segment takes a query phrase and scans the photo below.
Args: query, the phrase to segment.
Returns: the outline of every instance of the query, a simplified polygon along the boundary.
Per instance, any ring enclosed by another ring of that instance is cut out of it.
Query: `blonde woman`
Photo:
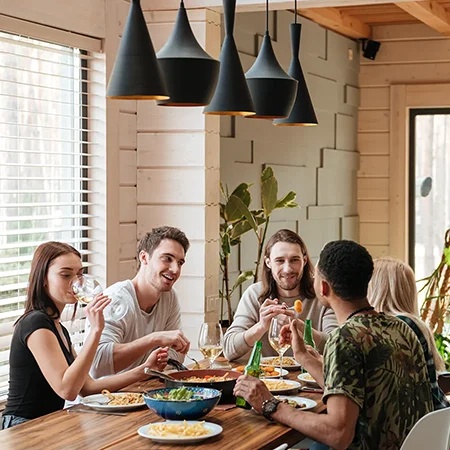
[[[432,333],[428,327],[419,317],[418,301],[415,277],[414,273],[410,266],[399,260],[389,257],[385,257],[374,260],[374,272],[368,288],[368,299],[371,305],[375,307],[376,311],[395,316],[406,322],[413,330],[417,336],[422,346],[427,364],[429,377],[431,382],[433,401],[435,410],[441,409],[450,406],[444,394],[437,384],[437,373],[445,370],[444,362],[437,350]]]

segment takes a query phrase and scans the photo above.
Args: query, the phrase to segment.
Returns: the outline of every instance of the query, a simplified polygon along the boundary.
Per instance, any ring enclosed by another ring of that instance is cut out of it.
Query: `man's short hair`
[[[367,297],[368,285],[372,275],[374,267],[372,258],[368,251],[362,246],[353,241],[345,240],[340,240],[327,243],[320,254],[318,265],[318,270],[325,280],[329,283],[336,295],[344,300],[353,301]]]
[[[160,244],[164,239],[170,239],[178,242],[183,248],[186,255],[191,243],[183,232],[177,228],[168,226],[163,226],[161,227],[153,228],[151,231],[146,233],[141,239],[138,246],[138,270],[140,267],[140,262],[139,255],[141,251],[145,251],[151,257],[154,251]]]

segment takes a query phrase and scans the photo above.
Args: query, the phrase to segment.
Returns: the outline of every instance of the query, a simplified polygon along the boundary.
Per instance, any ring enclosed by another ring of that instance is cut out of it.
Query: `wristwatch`
[[[281,401],[275,398],[270,398],[272,399],[265,400],[262,404],[262,413],[265,418],[271,421],[273,421],[272,417],[271,417],[276,411]]]

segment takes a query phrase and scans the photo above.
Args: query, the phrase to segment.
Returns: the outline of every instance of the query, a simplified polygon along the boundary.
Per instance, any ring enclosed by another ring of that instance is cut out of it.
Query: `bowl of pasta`
[[[205,416],[214,408],[219,401],[221,396],[221,392],[215,389],[198,387],[183,387],[177,388],[167,388],[148,391],[144,395],[144,400],[147,406],[160,417],[169,420],[195,420]]]
[[[216,389],[222,392],[222,396],[219,403],[235,403],[235,398],[233,392],[236,381],[241,375],[240,373],[232,370],[212,369],[207,369],[203,370],[192,370],[173,372],[170,374],[175,380],[165,380],[166,387],[173,387],[177,388],[182,386],[191,387],[199,387]]]

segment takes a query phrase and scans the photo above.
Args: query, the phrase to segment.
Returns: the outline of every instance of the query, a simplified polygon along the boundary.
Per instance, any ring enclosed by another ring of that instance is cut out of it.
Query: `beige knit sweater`
[[[230,360],[235,360],[240,359],[244,361],[248,360],[252,347],[248,346],[244,338],[244,333],[259,321],[259,316],[260,302],[257,300],[262,289],[262,283],[260,282],[251,285],[243,294],[241,298],[232,324],[225,333],[224,340],[224,355]],[[321,333],[321,339],[317,349],[322,352],[328,335],[333,329],[337,328],[338,324],[333,310],[325,307],[316,299],[303,299],[303,311],[298,317],[302,320],[311,319],[313,328]],[[268,340],[267,333],[261,339],[263,344],[262,353],[263,356],[276,356],[277,354],[270,345]],[[279,297],[278,300],[292,307],[294,302],[297,298],[289,298]],[[285,355],[292,355],[292,351],[290,348]]]

